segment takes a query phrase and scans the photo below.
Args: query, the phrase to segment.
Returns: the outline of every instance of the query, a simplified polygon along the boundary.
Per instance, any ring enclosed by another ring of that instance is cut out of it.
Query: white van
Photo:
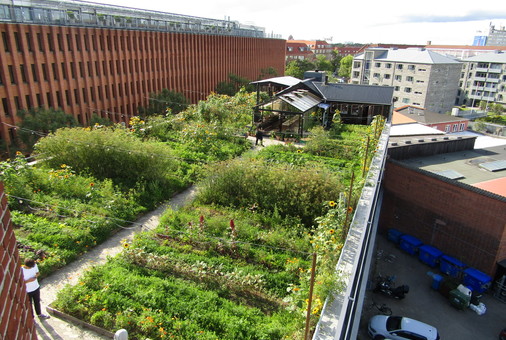
[[[376,315],[370,319],[368,327],[369,335],[375,340],[391,339],[394,340],[439,340],[440,338],[439,334],[436,328],[422,322],[412,319],[406,317],[394,316]]]

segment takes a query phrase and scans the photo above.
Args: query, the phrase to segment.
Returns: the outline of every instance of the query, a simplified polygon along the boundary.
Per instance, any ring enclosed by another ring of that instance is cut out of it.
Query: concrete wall
[[[263,70],[272,66],[280,76],[284,74],[285,40],[198,34],[84,27],[30,25],[2,23],[0,28],[0,122],[17,126],[19,119],[15,114],[18,110],[33,107],[61,107],[66,113],[73,114],[81,124],[86,124],[93,113],[116,122],[128,122],[130,117],[137,114],[137,107],[147,105],[150,93],[158,93],[164,88],[182,93],[193,102],[206,98],[219,82],[228,80],[228,75],[232,73],[251,80],[257,80]],[[9,126],[0,123],[0,137],[9,141]]]
[[[0,257],[1,261],[0,278],[0,339],[5,339],[28,340],[37,339],[34,320],[31,313],[30,306],[26,293],[24,281],[21,270],[19,257],[16,245],[16,241],[13,230],[4,190],[2,182],[0,185],[0,213],[1,217],[0,236]]]
[[[460,183],[456,183],[425,171],[410,168],[395,161],[388,161],[383,182],[385,193],[380,222],[380,231],[386,233],[388,228],[394,228],[411,235],[418,237],[423,243],[432,245],[472,267],[482,271],[493,277],[496,270],[496,263],[506,258],[506,198]]]

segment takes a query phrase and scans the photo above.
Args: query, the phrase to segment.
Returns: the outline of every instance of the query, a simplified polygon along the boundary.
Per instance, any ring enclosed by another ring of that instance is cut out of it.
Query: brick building
[[[385,190],[379,228],[385,233],[388,228],[395,228],[403,232],[417,237],[425,244],[433,245],[447,254],[493,277],[499,273],[498,263],[506,259],[506,173],[506,169],[487,171],[484,165],[488,163],[506,161],[506,155],[503,146],[485,149],[472,149],[473,141],[462,137],[429,138],[429,142],[415,143],[411,139],[405,145],[396,139],[394,148],[389,151],[390,158],[387,163],[383,182]],[[423,156],[404,158],[399,162],[399,156],[406,156],[409,150],[401,151],[401,149],[411,148],[418,154]],[[484,184],[491,182],[496,183],[488,188]]]
[[[1,261],[0,278],[0,285],[1,289],[0,298],[1,303],[0,308],[0,339],[5,339],[28,340],[37,339],[35,325],[30,306],[27,296],[22,272],[20,266],[20,261],[16,245],[16,241],[10,217],[10,213],[7,207],[7,202],[2,183],[0,183],[0,212],[1,216],[0,239],[0,257]]]
[[[19,122],[16,111],[33,107],[60,108],[76,117],[81,124],[87,125],[93,113],[116,122],[128,122],[130,116],[136,115],[139,106],[148,106],[149,94],[159,92],[164,88],[182,93],[193,102],[206,98],[219,82],[227,80],[230,73],[253,80],[258,80],[263,70],[271,67],[280,75],[284,74],[285,41],[277,38],[268,38],[260,27],[245,26],[233,21],[201,18],[82,2],[67,2],[47,0],[35,0],[26,5],[0,1],[0,138],[7,142],[15,136],[15,127]]]

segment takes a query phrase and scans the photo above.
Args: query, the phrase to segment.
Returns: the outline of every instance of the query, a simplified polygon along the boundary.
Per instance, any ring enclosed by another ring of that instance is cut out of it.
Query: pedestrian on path
[[[30,304],[34,308],[37,315],[40,319],[46,319],[50,317],[42,313],[41,309],[40,296],[40,286],[37,279],[39,275],[39,271],[36,262],[32,259],[26,259],[24,265],[22,266],[22,270],[27,293],[29,298]]]
[[[255,145],[258,145],[259,140],[260,141],[260,145],[263,146],[263,131],[259,129],[258,128],[256,133],[255,137],[256,135],[256,140]]]

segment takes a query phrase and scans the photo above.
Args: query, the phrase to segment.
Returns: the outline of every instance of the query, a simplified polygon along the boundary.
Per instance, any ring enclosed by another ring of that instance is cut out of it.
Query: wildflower
[[[330,229],[329,232],[330,234],[334,234],[335,230],[334,229]]]
[[[129,244],[128,243],[124,243],[123,246],[124,248],[128,248],[129,246]]]
[[[353,207],[349,206],[347,210],[348,212],[349,213],[353,212]]]
[[[102,308],[102,311],[106,311],[107,309],[106,308]]]
[[[302,153],[302,151],[303,150],[299,149],[298,148],[297,153]]]
[[[336,206],[336,202],[334,201],[330,201],[329,204],[330,207],[332,207]]]
[[[90,184],[90,187],[93,187],[95,185],[92,181]]]

